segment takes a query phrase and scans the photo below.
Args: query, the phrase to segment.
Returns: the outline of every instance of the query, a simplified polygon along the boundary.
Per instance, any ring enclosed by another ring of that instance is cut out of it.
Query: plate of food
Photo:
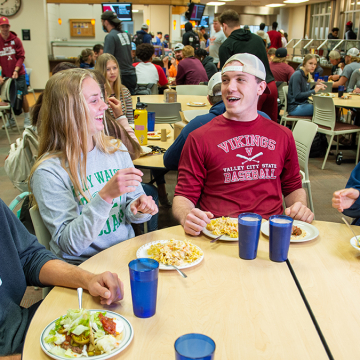
[[[152,152],[152,149],[149,147],[145,146],[141,146],[141,151],[140,156],[144,156]]]
[[[43,351],[52,358],[59,360],[73,358],[90,357],[95,360],[104,360],[110,358],[124,350],[132,341],[134,332],[130,322],[122,316],[114,312],[105,310],[93,310],[79,309],[73,310],[69,309],[67,314],[53,321],[45,327],[40,337],[40,344]]]
[[[193,102],[191,101],[187,103],[188,106],[199,107],[207,106],[206,105],[206,103],[202,102]]]
[[[319,234],[319,233],[318,229],[314,226],[308,223],[296,220],[294,220],[293,223],[293,231],[292,233],[290,242],[292,243],[309,241],[315,239]],[[262,223],[261,227],[261,231],[265,236],[269,236],[269,223],[270,222],[266,221]]]
[[[191,243],[191,241],[185,240],[184,241],[171,239],[172,240],[159,240],[148,243],[139,248],[136,253],[137,258],[151,258],[156,260],[160,263],[159,269],[164,270],[174,270],[174,268],[168,265],[172,264],[176,266],[180,269],[185,269],[199,264],[204,259],[203,251],[197,246]]]
[[[154,131],[152,132],[148,132],[147,139],[150,140],[160,140],[161,138],[161,131]],[[167,138],[171,137],[170,136],[170,134],[171,130],[167,130]]]
[[[360,234],[359,237],[358,235],[356,240],[355,236],[354,238],[353,236],[350,240],[350,244],[357,250],[360,251],[360,247],[357,244],[357,238],[358,239],[360,240]]]
[[[211,220],[209,224],[203,228],[202,232],[207,236],[213,238],[217,237],[222,234],[224,235],[218,240],[225,241],[238,241],[238,222],[237,218],[222,217],[220,218],[216,218]]]

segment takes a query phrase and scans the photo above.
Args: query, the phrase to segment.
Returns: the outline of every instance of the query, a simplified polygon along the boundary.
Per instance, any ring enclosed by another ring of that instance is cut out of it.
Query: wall
[[[30,41],[23,41],[23,44],[25,52],[25,66],[33,69],[31,76],[31,84],[34,89],[43,89],[49,77],[48,55],[47,48],[47,28],[46,5],[45,0],[32,0],[30,1],[22,1],[22,5],[20,10],[16,15],[9,18],[12,32],[13,31],[17,34],[20,40],[22,40],[22,29],[30,29],[31,39]]]
[[[305,6],[293,7],[289,8],[288,29],[289,40],[293,38],[303,38],[304,36],[304,29],[306,17],[306,6],[304,5]]]
[[[277,16],[278,27],[279,31],[280,29],[284,30],[284,32],[288,33],[289,31],[289,20],[290,12],[291,8],[287,7],[282,7],[284,8],[280,8],[280,12]]]

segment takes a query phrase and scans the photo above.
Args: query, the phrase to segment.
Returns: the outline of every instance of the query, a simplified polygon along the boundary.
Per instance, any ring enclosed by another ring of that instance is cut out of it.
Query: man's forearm
[[[5,356],[3,357],[4,356],[0,356],[0,360],[21,360],[21,354],[15,354],[11,355]]]
[[[182,196],[175,196],[173,200],[173,214],[175,218],[179,221],[182,226],[184,226],[185,221],[186,217],[195,206],[190,200]]]
[[[297,202],[301,202],[303,205],[307,206],[307,199],[305,190],[301,188],[294,191],[285,197],[285,201],[286,207],[290,207],[292,205]]]
[[[50,260],[44,264],[40,271],[39,278],[41,283],[46,286],[48,285],[61,286],[72,288],[76,288],[81,287],[88,290],[88,284],[90,280],[94,275],[76,266],[72,265],[60,260]]]

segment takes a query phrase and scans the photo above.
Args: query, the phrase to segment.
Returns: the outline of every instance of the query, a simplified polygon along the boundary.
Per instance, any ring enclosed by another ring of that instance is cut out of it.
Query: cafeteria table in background
[[[329,359],[286,263],[276,263],[269,260],[269,241],[261,235],[257,259],[251,261],[241,260],[238,255],[238,242],[222,242],[210,244],[210,239],[203,235],[196,237],[186,236],[181,226],[176,226],[149,233],[123,242],[99,253],[83,263],[80,267],[95,273],[106,271],[116,272],[124,283],[125,293],[123,301],[110,306],[104,306],[84,291],[82,306],[86,309],[99,309],[115,311],[130,321],[134,330],[133,342],[122,352],[111,359],[128,359],[167,360],[175,358],[174,342],[181,335],[194,332],[210,336],[216,343],[215,359],[222,360],[254,359],[295,360],[313,359],[320,360]],[[190,240],[204,251],[204,259],[199,265],[182,270],[189,276],[185,279],[175,271],[159,271],[159,277],[156,315],[148,319],[138,318],[133,315],[128,263],[135,258],[137,249],[148,242],[165,239]],[[56,318],[65,314],[69,308],[78,308],[77,290],[55,287],[43,301],[30,324],[25,343],[22,360],[50,359],[41,349],[39,341],[43,329]],[[308,258],[302,261],[304,267],[310,266]],[[290,253],[297,252],[298,248],[291,247]],[[323,280],[331,286],[332,278]],[[358,348],[360,343],[358,340],[353,348]],[[321,237],[322,241],[326,241],[325,235]],[[327,226],[327,231],[331,231],[331,226]],[[335,307],[329,317],[334,315]]]

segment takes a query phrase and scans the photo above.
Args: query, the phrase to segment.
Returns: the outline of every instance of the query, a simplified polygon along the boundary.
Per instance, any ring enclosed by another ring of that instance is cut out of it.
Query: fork
[[[167,266],[171,266],[178,271],[180,275],[181,275],[185,278],[187,278],[187,275],[181,271],[178,267],[172,264],[167,264]]]
[[[345,224],[346,224],[353,234],[356,240],[358,248],[359,246],[360,248],[360,243],[358,237],[359,236],[356,236],[353,230],[347,221],[343,216],[342,219]]]
[[[221,235],[214,239],[209,242],[212,243],[213,243],[220,239],[223,235],[224,234]]]

